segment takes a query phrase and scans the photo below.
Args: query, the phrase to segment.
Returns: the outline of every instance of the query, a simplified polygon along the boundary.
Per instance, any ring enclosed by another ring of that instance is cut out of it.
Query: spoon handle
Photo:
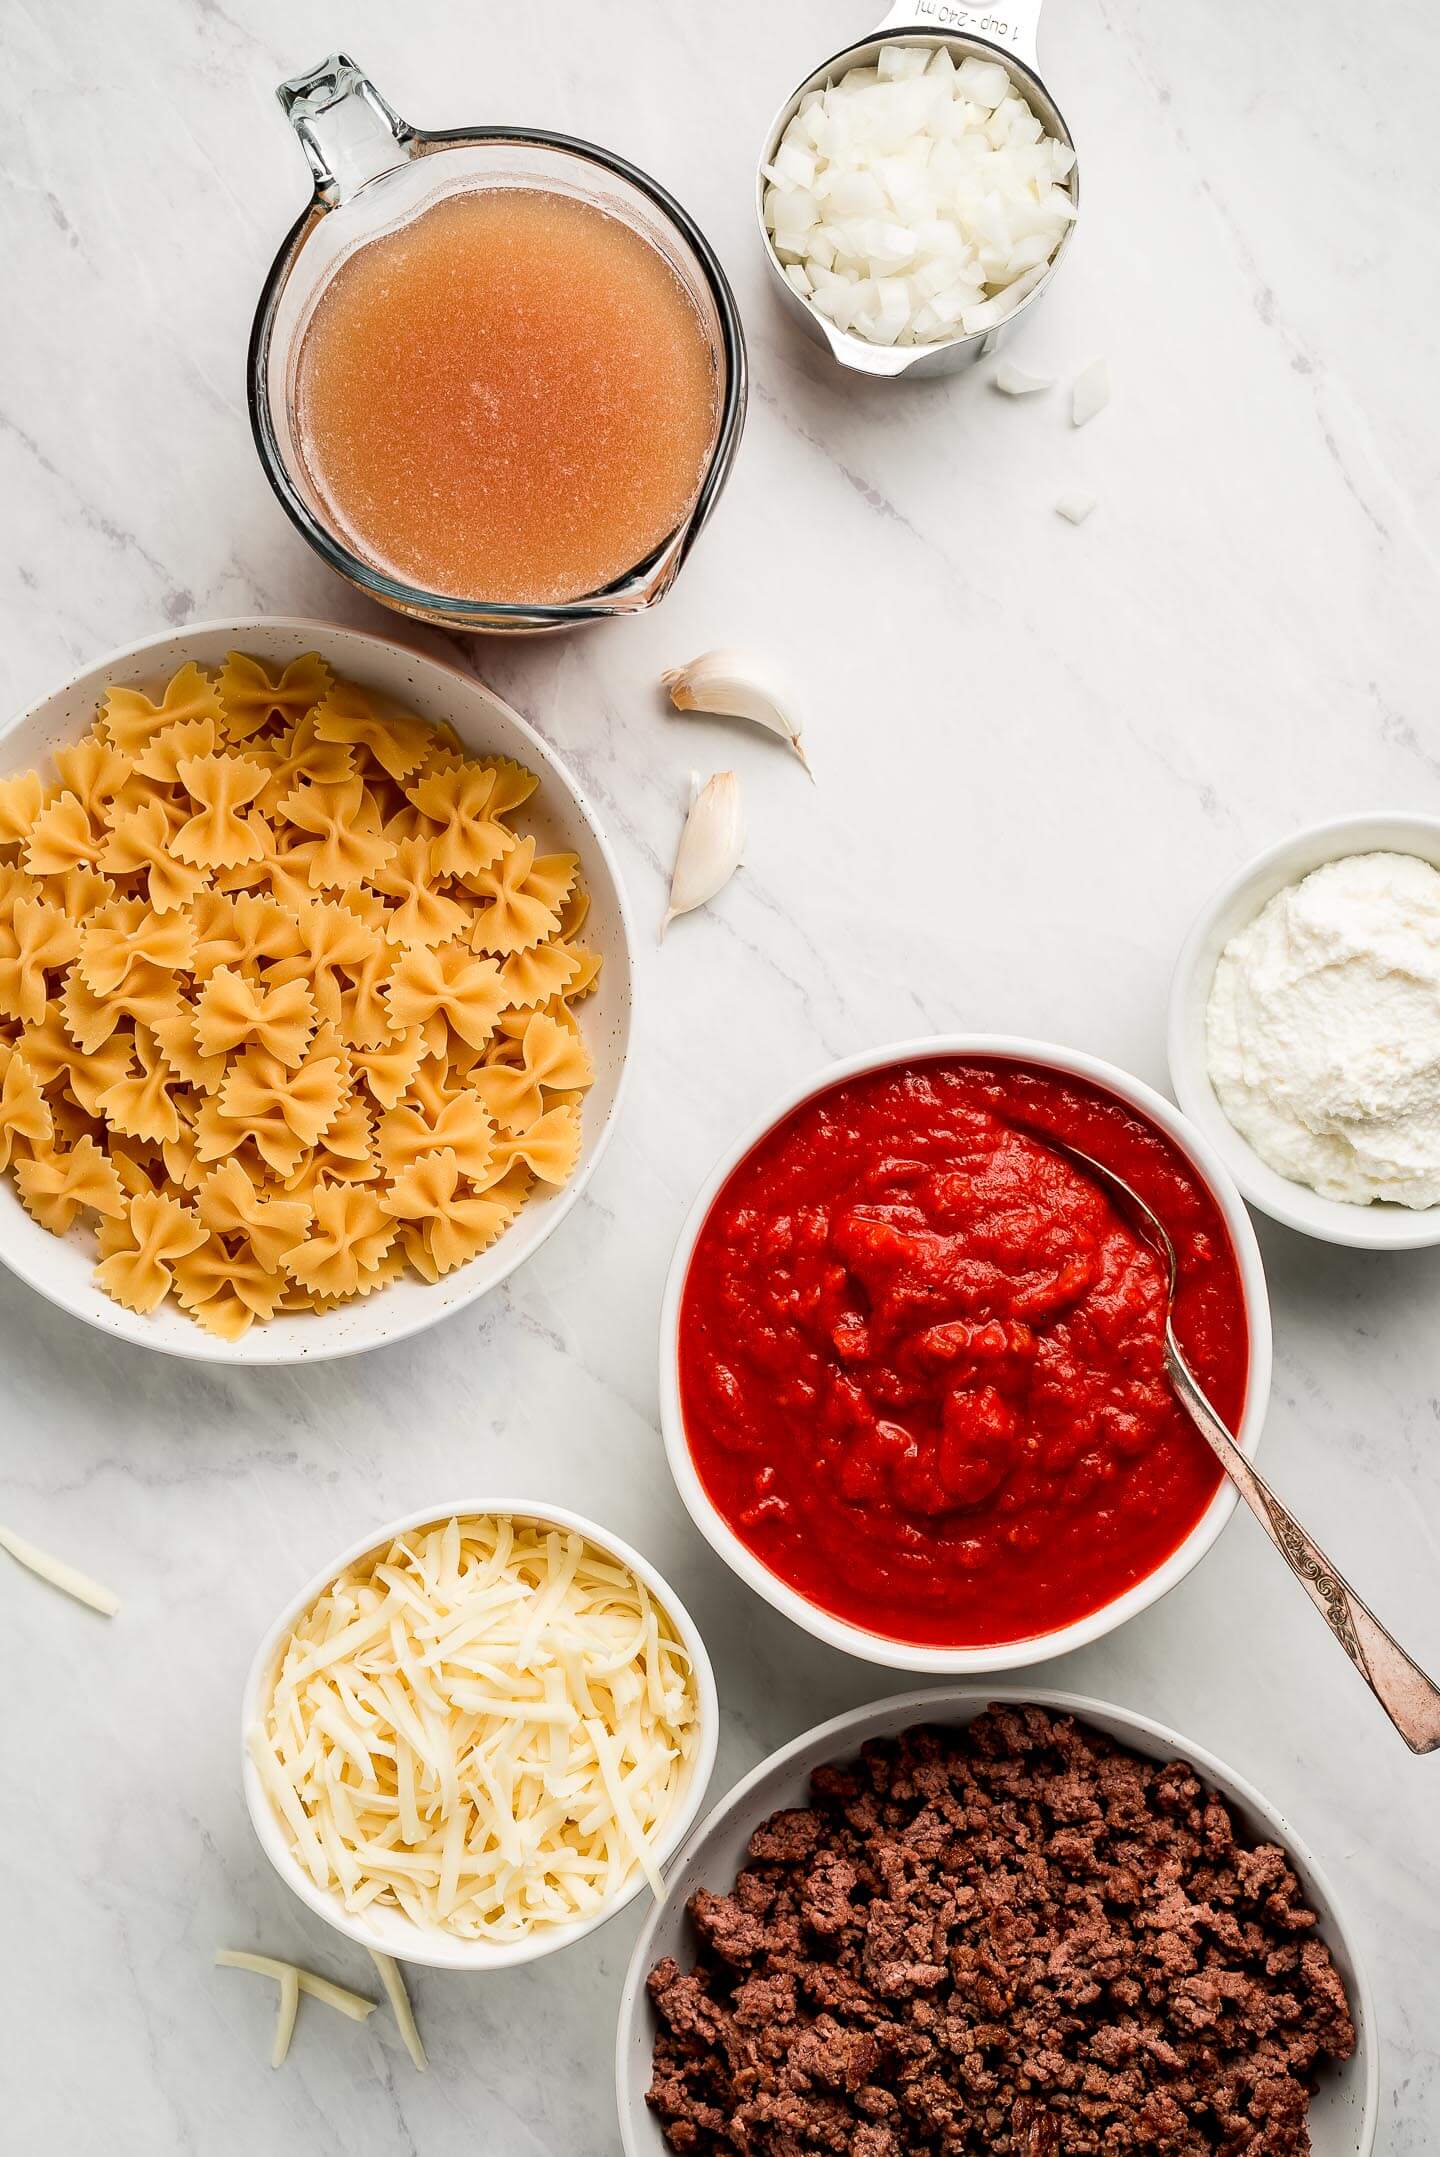
[[[1440,1749],[1440,1690],[1371,1612],[1319,1546],[1298,1523],[1248,1461],[1209,1404],[1167,1329],[1167,1364],[1177,1394],[1266,1533],[1304,1589],[1408,1746],[1419,1755]]]

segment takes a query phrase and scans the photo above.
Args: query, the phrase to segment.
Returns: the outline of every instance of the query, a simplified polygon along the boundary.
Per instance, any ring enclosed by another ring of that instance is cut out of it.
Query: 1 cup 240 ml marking
[[[302,454],[326,519],[359,558],[414,587],[452,597],[550,605],[589,596],[634,569],[682,524],[696,501],[717,431],[720,399],[715,347],[679,274],[654,243],[620,217],[578,198],[535,186],[500,185],[453,194],[347,257],[323,291],[300,345],[295,389]]]

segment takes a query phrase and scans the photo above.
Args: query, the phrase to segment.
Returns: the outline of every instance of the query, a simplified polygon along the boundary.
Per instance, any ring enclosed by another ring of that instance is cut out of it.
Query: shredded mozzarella
[[[376,2003],[306,1969],[280,1959],[243,1951],[222,1949],[215,1953],[216,1966],[234,1968],[271,1978],[282,1985],[288,1974],[293,1974],[299,1991],[320,2000],[354,2021],[362,2021],[375,2011]]]
[[[437,1523],[357,1562],[315,1601],[281,1648],[261,1718],[247,1735],[251,1756],[296,1855],[318,1887],[336,1893],[351,1912],[388,1907],[463,1938],[504,1942],[595,1915],[641,1871],[659,1893],[654,1852],[700,1742],[691,1659],[638,1577],[580,1535],[487,1516]]]
[[[428,2061],[401,1972],[394,1959],[373,1949],[368,1949],[372,1960],[380,1976],[394,2015],[402,2040],[417,2071],[426,2071]]]
[[[116,1614],[120,1607],[119,1599],[111,1591],[63,1561],[44,1551],[8,1529],[0,1526],[0,1545],[19,1563],[52,1585],[108,1617]]]

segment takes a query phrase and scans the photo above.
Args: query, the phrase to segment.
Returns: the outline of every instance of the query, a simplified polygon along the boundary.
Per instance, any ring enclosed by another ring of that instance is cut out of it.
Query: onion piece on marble
[[[1111,397],[1111,379],[1108,361],[1102,358],[1091,362],[1075,380],[1072,395],[1072,423],[1077,428],[1084,426],[1104,409]]]
[[[1053,387],[1054,378],[1029,373],[1011,361],[1002,359],[998,365],[994,379],[994,386],[1004,394],[1015,397],[1033,394]]]

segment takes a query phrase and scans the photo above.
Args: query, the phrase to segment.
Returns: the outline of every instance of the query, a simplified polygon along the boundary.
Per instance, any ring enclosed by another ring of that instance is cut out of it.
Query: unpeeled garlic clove
[[[738,775],[732,771],[715,774],[696,792],[694,774],[691,781],[691,803],[677,852],[667,911],[660,927],[662,940],[672,920],[707,903],[725,886],[740,863],[746,838]]]
[[[683,667],[666,671],[661,678],[675,709],[743,719],[767,728],[787,742],[809,773],[810,769],[799,725],[791,716],[782,691],[765,664],[737,650],[722,648],[706,652]]]

